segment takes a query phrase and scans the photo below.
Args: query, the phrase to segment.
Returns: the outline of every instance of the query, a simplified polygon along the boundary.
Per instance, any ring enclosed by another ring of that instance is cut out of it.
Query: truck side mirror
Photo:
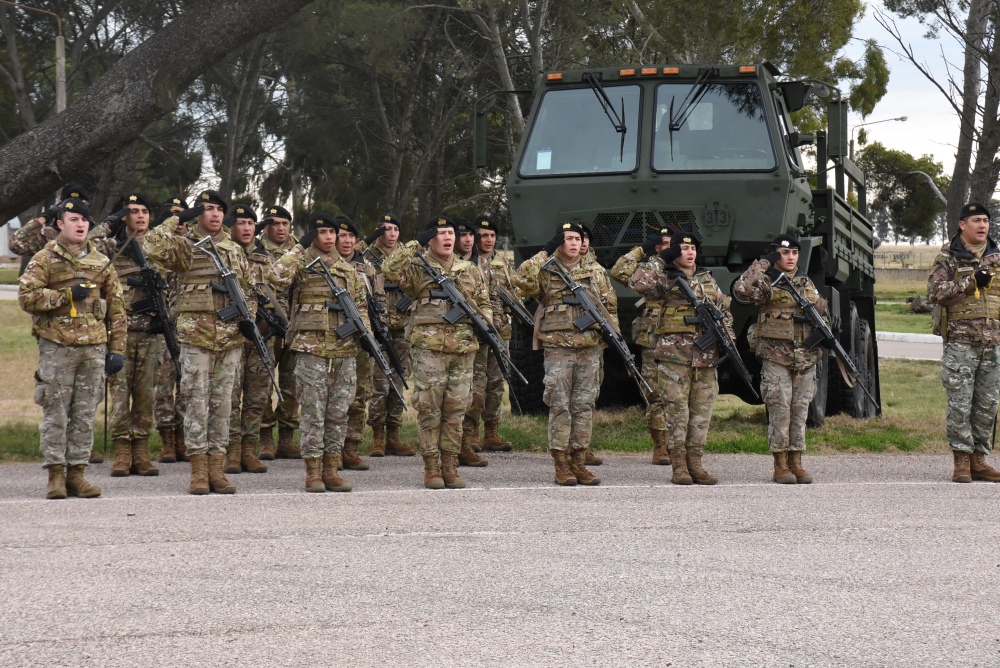
[[[809,133],[791,132],[788,136],[789,143],[791,147],[799,147],[805,145],[811,145],[816,143],[816,137],[814,133]]]

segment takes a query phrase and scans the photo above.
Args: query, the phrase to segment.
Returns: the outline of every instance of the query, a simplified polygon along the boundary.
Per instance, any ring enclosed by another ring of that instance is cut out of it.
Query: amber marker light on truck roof
[[[626,69],[621,69],[619,73],[620,77],[629,77],[633,76],[637,73],[634,68],[630,68]]]
[[[662,71],[663,75],[677,75],[680,71],[678,67],[664,67]]]
[[[561,81],[563,78],[563,73],[559,72],[553,73],[547,73],[547,81]]]
[[[755,74],[756,70],[756,66],[739,66],[739,74]]]
[[[650,75],[654,75],[658,74],[658,69],[655,67],[645,67],[641,69],[641,74],[645,76]]]

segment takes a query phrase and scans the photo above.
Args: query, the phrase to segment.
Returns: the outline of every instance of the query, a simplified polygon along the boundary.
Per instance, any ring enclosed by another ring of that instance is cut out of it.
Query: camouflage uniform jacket
[[[262,308],[267,308],[271,311],[275,310],[274,303],[276,299],[287,316],[287,291],[273,289],[270,279],[271,269],[274,263],[272,255],[266,252],[260,241],[255,240],[245,246],[240,245],[244,250],[252,277],[254,288],[258,301],[258,309],[262,307],[262,301],[259,296],[263,295],[269,303]]]
[[[139,266],[132,258],[128,251],[118,254],[114,261],[115,268],[120,279],[128,322],[128,331],[148,332],[152,325],[152,315],[148,312],[139,313],[134,310],[134,304],[146,299],[146,292],[142,283]],[[106,222],[94,228],[87,237],[94,242],[100,251],[109,257],[114,256],[119,247],[119,239],[108,236],[109,228]],[[147,259],[147,263],[161,274],[165,273]],[[168,300],[168,295],[165,291],[163,299]]]
[[[286,254],[296,247],[297,243],[294,237],[290,234],[288,240],[283,244],[279,245],[269,239],[263,232],[259,237],[257,243],[257,252],[267,254],[271,262],[271,266],[276,263]],[[276,295],[283,309],[288,313],[290,308],[290,293],[286,290],[277,290]]]
[[[652,331],[655,327],[660,314],[662,303],[655,298],[646,296],[642,300],[643,312],[633,320],[632,340],[640,347],[649,348],[652,344],[653,338]],[[646,262],[645,253],[640,246],[633,249],[620,257],[611,270],[611,276],[622,285],[628,286],[630,280],[640,265]]]
[[[272,265],[270,273],[270,282],[282,290],[291,290],[292,300],[291,322],[289,328],[291,337],[290,350],[331,359],[356,357],[360,351],[356,335],[341,339],[335,330],[346,322],[343,312],[331,310],[326,303],[337,301],[322,275],[306,269],[307,265],[318,257],[326,264],[337,285],[346,289],[357,306],[366,327],[370,328],[367,311],[364,307],[366,291],[363,280],[351,264],[343,260],[335,250],[329,254],[323,254],[314,247],[303,249],[301,245],[297,245],[294,249],[282,256],[280,260]]]
[[[941,306],[943,312],[947,311],[947,329],[945,333],[948,341],[955,341],[975,346],[992,347],[1000,345],[1000,281],[995,277],[1000,271],[1000,250],[992,239],[988,238],[986,249],[981,260],[977,258],[965,248],[959,234],[951,242],[944,245],[933,263],[928,281],[928,300]],[[973,273],[980,267],[986,268],[995,275],[992,283],[985,289],[977,288]]]
[[[822,347],[807,348],[802,342],[812,333],[812,329],[807,323],[797,322],[795,316],[802,316],[802,310],[796,306],[790,295],[785,290],[774,290],[771,286],[771,280],[764,273],[770,266],[769,261],[760,259],[754,262],[733,285],[733,296],[740,301],[761,306],[757,322],[748,333],[751,346],[760,360],[769,360],[797,371],[807,369],[816,364],[822,355]],[[806,276],[796,276],[792,280],[798,291],[816,306],[817,312],[825,318],[828,303],[821,297],[812,281]]]
[[[98,251],[94,243],[88,241],[83,251],[75,257],[57,240],[52,240],[32,258],[19,281],[19,301],[21,309],[33,315],[32,335],[66,346],[81,346],[108,343],[108,352],[124,355],[127,335],[125,310],[120,283],[114,267],[101,274],[110,259]],[[97,285],[86,300],[75,305],[76,317],[71,316],[73,308],[71,286],[83,281],[96,281]]]
[[[396,305],[405,294],[397,284],[387,279],[383,267],[374,261],[369,261],[374,271],[374,288],[376,296],[382,303],[386,311],[385,317],[387,326],[392,330],[401,330],[405,328],[413,305],[402,311]],[[383,264],[390,258],[401,250],[402,245],[398,245],[391,251],[384,249],[377,241],[369,247],[362,239],[357,245],[359,252],[363,253],[367,250],[369,254],[373,255]]]
[[[701,325],[688,324],[684,318],[696,316],[694,308],[679,291],[670,289],[671,283],[679,276],[688,282],[699,300],[708,300],[716,305],[724,314],[724,322],[731,338],[733,320],[729,308],[729,298],[723,294],[710,271],[696,269],[692,277],[680,272],[667,273],[662,259],[655,257],[648,262],[638,267],[629,282],[629,287],[641,296],[658,300],[661,304],[660,314],[653,330],[654,356],[656,360],[697,367],[712,367],[719,361],[719,349],[716,344],[702,351],[695,343],[706,332]]]
[[[144,239],[148,260],[177,274],[178,288],[176,298],[177,319],[176,324],[178,342],[220,353],[240,346],[246,341],[238,329],[239,318],[223,323],[217,312],[228,305],[228,296],[211,288],[210,282],[221,283],[221,279],[207,253],[195,249],[193,244],[205,236],[196,225],[191,226],[186,236],[174,234],[178,220],[175,215],[148,233]],[[257,302],[253,285],[253,278],[243,249],[230,238],[228,231],[223,227],[213,239],[224,264],[235,272],[252,316],[256,314]]]
[[[535,317],[536,342],[547,347],[585,348],[604,344],[600,332],[596,325],[583,331],[578,330],[573,323],[582,313],[579,307],[563,303],[564,298],[573,296],[559,276],[541,268],[550,257],[544,250],[522,263],[517,272],[517,285],[524,295],[535,298],[540,302]],[[618,328],[617,309],[617,298],[607,272],[599,264],[582,259],[571,268],[564,267],[571,278],[585,287],[598,304],[603,305],[612,326]]]
[[[38,217],[30,221],[12,233],[9,240],[9,248],[12,253],[19,256],[32,256],[58,235],[58,229],[50,225],[45,225],[45,217]]]
[[[510,260],[494,250],[488,255],[479,254],[479,266],[487,281],[493,305],[494,319],[494,325],[500,333],[502,340],[510,340],[512,333],[512,316],[500,298],[499,293],[499,287],[503,288],[515,299],[520,299],[519,292],[514,284],[514,272]]]
[[[430,293],[437,290],[437,285],[415,257],[422,249],[416,241],[410,241],[388,259],[383,266],[386,277],[397,284],[414,302],[407,327],[407,339],[413,346],[443,353],[465,353],[477,351],[480,344],[471,324],[464,318],[451,325],[443,317],[452,307],[447,300],[432,298]],[[482,317],[489,323],[493,320],[492,308],[486,288],[479,279],[477,267],[453,254],[450,268],[446,268],[429,252],[423,256],[437,271],[450,278],[472,307],[478,309]]]

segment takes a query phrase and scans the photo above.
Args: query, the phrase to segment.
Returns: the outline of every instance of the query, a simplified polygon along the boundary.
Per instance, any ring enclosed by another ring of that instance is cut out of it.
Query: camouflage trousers
[[[280,428],[299,429],[299,403],[297,398],[295,368],[296,354],[289,350],[285,341],[273,338],[268,341],[274,341],[271,351],[278,365],[276,375],[284,400],[279,402],[275,411],[272,395],[269,395],[265,403],[261,424],[262,429],[273,428],[276,423]]]
[[[600,387],[600,378],[602,351],[600,346],[581,348],[570,348],[546,346],[544,350],[544,387],[543,400],[550,409],[548,427],[548,446],[550,450],[571,451],[583,449],[590,445],[592,433],[594,409]]]
[[[668,429],[664,403],[662,399],[662,393],[657,382],[657,365],[652,348],[642,348],[640,373],[653,389],[653,393],[644,392],[649,405],[646,410],[647,429],[651,431],[660,431]]]
[[[348,408],[356,394],[356,358],[326,358],[305,353],[295,353],[296,358],[295,367],[296,380],[301,408],[301,432],[300,445],[303,458],[319,457],[325,454],[340,454],[347,434]]]
[[[375,371],[373,375],[373,391],[368,406],[368,424],[372,426],[381,425],[400,426],[404,409],[403,402],[390,388],[389,382],[381,372]],[[403,365],[406,380],[411,376],[410,344],[405,337],[405,329],[390,329],[390,338],[393,346]]]
[[[991,436],[1000,396],[1000,350],[996,347],[981,347],[959,342],[949,341],[944,344],[942,360],[942,380],[947,393],[948,407],[946,422],[946,432],[950,447],[954,450],[971,453],[978,452],[989,454],[992,448]]]
[[[42,408],[43,416],[39,426],[40,448],[46,466],[87,464],[93,444],[93,433],[96,409],[104,389],[106,344],[82,346],[65,346],[40,338],[38,342],[39,350],[39,364],[35,376],[34,402]]]
[[[658,361],[657,368],[656,388],[662,398],[668,449],[703,448],[706,443],[714,403],[718,395],[717,370],[713,367],[695,367],[663,361]]]
[[[155,386],[154,417],[158,429],[179,427],[183,425],[185,411],[182,396],[179,390],[179,383],[174,363],[165,344],[161,345],[160,358]]]
[[[346,438],[351,440],[360,441],[362,437],[365,423],[367,404],[373,393],[373,375],[383,376],[380,370],[376,370],[373,358],[365,352],[360,351],[356,358],[356,387],[354,397],[348,409],[348,420]]]
[[[128,331],[124,368],[108,379],[111,402],[111,422],[110,429],[113,440],[148,440],[151,432],[156,386],[163,343],[163,336],[156,334],[149,334],[139,331]]]
[[[231,435],[239,434],[241,439],[247,439],[254,444],[259,443],[264,408],[270,401],[272,394],[271,383],[266,364],[252,343],[248,342],[243,346],[240,364],[234,378],[229,429]],[[269,351],[274,356],[273,337],[267,343]]]
[[[456,453],[460,452],[463,421],[471,392],[475,352],[462,353],[446,353],[415,347],[411,349],[414,391],[412,399],[418,413],[419,445],[422,454],[433,454],[439,451]]]
[[[496,355],[486,344],[480,346],[474,357],[473,372],[473,380],[469,404],[463,423],[463,429],[478,435],[481,419],[488,422],[500,420],[505,383]]]
[[[181,392],[185,400],[186,410],[184,421],[185,441],[188,455],[208,454],[213,455],[224,454],[228,445],[229,419],[231,413],[233,385],[243,350],[242,345],[226,351],[217,352],[181,343]]]
[[[815,365],[799,371],[766,359],[762,363],[761,396],[767,408],[768,416],[768,439],[771,452],[790,450],[797,451],[804,451],[806,447],[805,439],[806,423],[810,403],[815,395],[817,387]]]

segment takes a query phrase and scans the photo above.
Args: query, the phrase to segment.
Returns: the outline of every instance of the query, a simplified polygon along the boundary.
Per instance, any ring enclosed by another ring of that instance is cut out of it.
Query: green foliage
[[[921,177],[908,172],[921,171],[929,175],[943,192],[947,190],[949,180],[943,173],[943,166],[927,154],[918,158],[903,151],[888,149],[877,142],[865,147],[857,153],[855,162],[866,172],[872,209],[885,211],[888,216],[892,232],[903,238],[927,238],[934,235],[937,216],[944,211],[944,207]]]

